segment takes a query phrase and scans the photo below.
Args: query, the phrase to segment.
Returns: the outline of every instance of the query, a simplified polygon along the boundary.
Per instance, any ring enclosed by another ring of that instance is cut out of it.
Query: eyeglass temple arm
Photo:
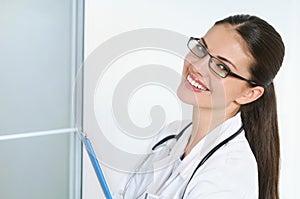
[[[255,82],[251,80],[249,80],[238,75],[232,72],[228,72],[230,73],[228,75],[232,76],[245,81],[249,83],[250,85],[254,86],[258,86],[260,85]]]

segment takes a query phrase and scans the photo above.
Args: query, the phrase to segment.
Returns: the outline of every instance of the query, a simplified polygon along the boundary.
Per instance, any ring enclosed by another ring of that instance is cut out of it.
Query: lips
[[[192,74],[188,74],[186,79],[190,87],[192,87],[193,90],[197,92],[202,92],[209,91],[209,90],[205,84],[198,79]]]

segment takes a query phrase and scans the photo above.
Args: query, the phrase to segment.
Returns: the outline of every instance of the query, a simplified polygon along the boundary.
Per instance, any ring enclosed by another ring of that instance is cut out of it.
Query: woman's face
[[[204,109],[209,109],[238,110],[240,105],[237,100],[249,87],[245,81],[229,76],[222,78],[216,74],[209,68],[208,64],[210,56],[207,55],[201,59],[191,52],[187,54],[184,62],[184,66],[182,74],[182,80],[179,86],[177,93],[180,99],[184,102],[198,107]],[[249,66],[253,63],[253,59],[248,49],[246,44],[230,24],[214,25],[199,42],[205,47],[210,54],[220,60],[229,67],[232,72],[248,79],[250,79]],[[194,86],[189,82],[196,81],[202,90]]]

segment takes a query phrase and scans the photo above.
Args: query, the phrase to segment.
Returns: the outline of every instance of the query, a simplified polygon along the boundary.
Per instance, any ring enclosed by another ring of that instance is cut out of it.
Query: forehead
[[[203,37],[207,44],[209,52],[213,55],[225,58],[231,62],[236,66],[238,71],[248,71],[249,68],[252,62],[253,64],[253,59],[245,41],[241,37],[234,28],[234,27],[228,24],[222,24],[213,26]]]

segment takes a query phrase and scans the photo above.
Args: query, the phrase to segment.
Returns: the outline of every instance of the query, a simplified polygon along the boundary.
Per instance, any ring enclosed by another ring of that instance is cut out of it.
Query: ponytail
[[[279,143],[279,138],[277,116],[276,97],[273,83],[272,83],[265,87],[264,94],[257,100],[249,104],[241,106],[241,115],[244,126],[246,137],[257,161],[258,166],[259,184],[259,199],[279,199],[278,189],[279,171],[280,148]]]
[[[251,79],[264,87],[264,94],[257,100],[240,107],[241,115],[247,139],[257,161],[259,180],[259,199],[279,199],[278,187],[279,175],[279,167],[280,153],[278,125],[276,99],[273,81],[282,64],[285,52],[285,47],[281,37],[277,31],[269,24],[265,21],[256,16],[244,15],[234,15],[217,22],[215,24],[221,24],[226,23],[231,24],[246,43],[254,61],[253,65],[250,67]]]

